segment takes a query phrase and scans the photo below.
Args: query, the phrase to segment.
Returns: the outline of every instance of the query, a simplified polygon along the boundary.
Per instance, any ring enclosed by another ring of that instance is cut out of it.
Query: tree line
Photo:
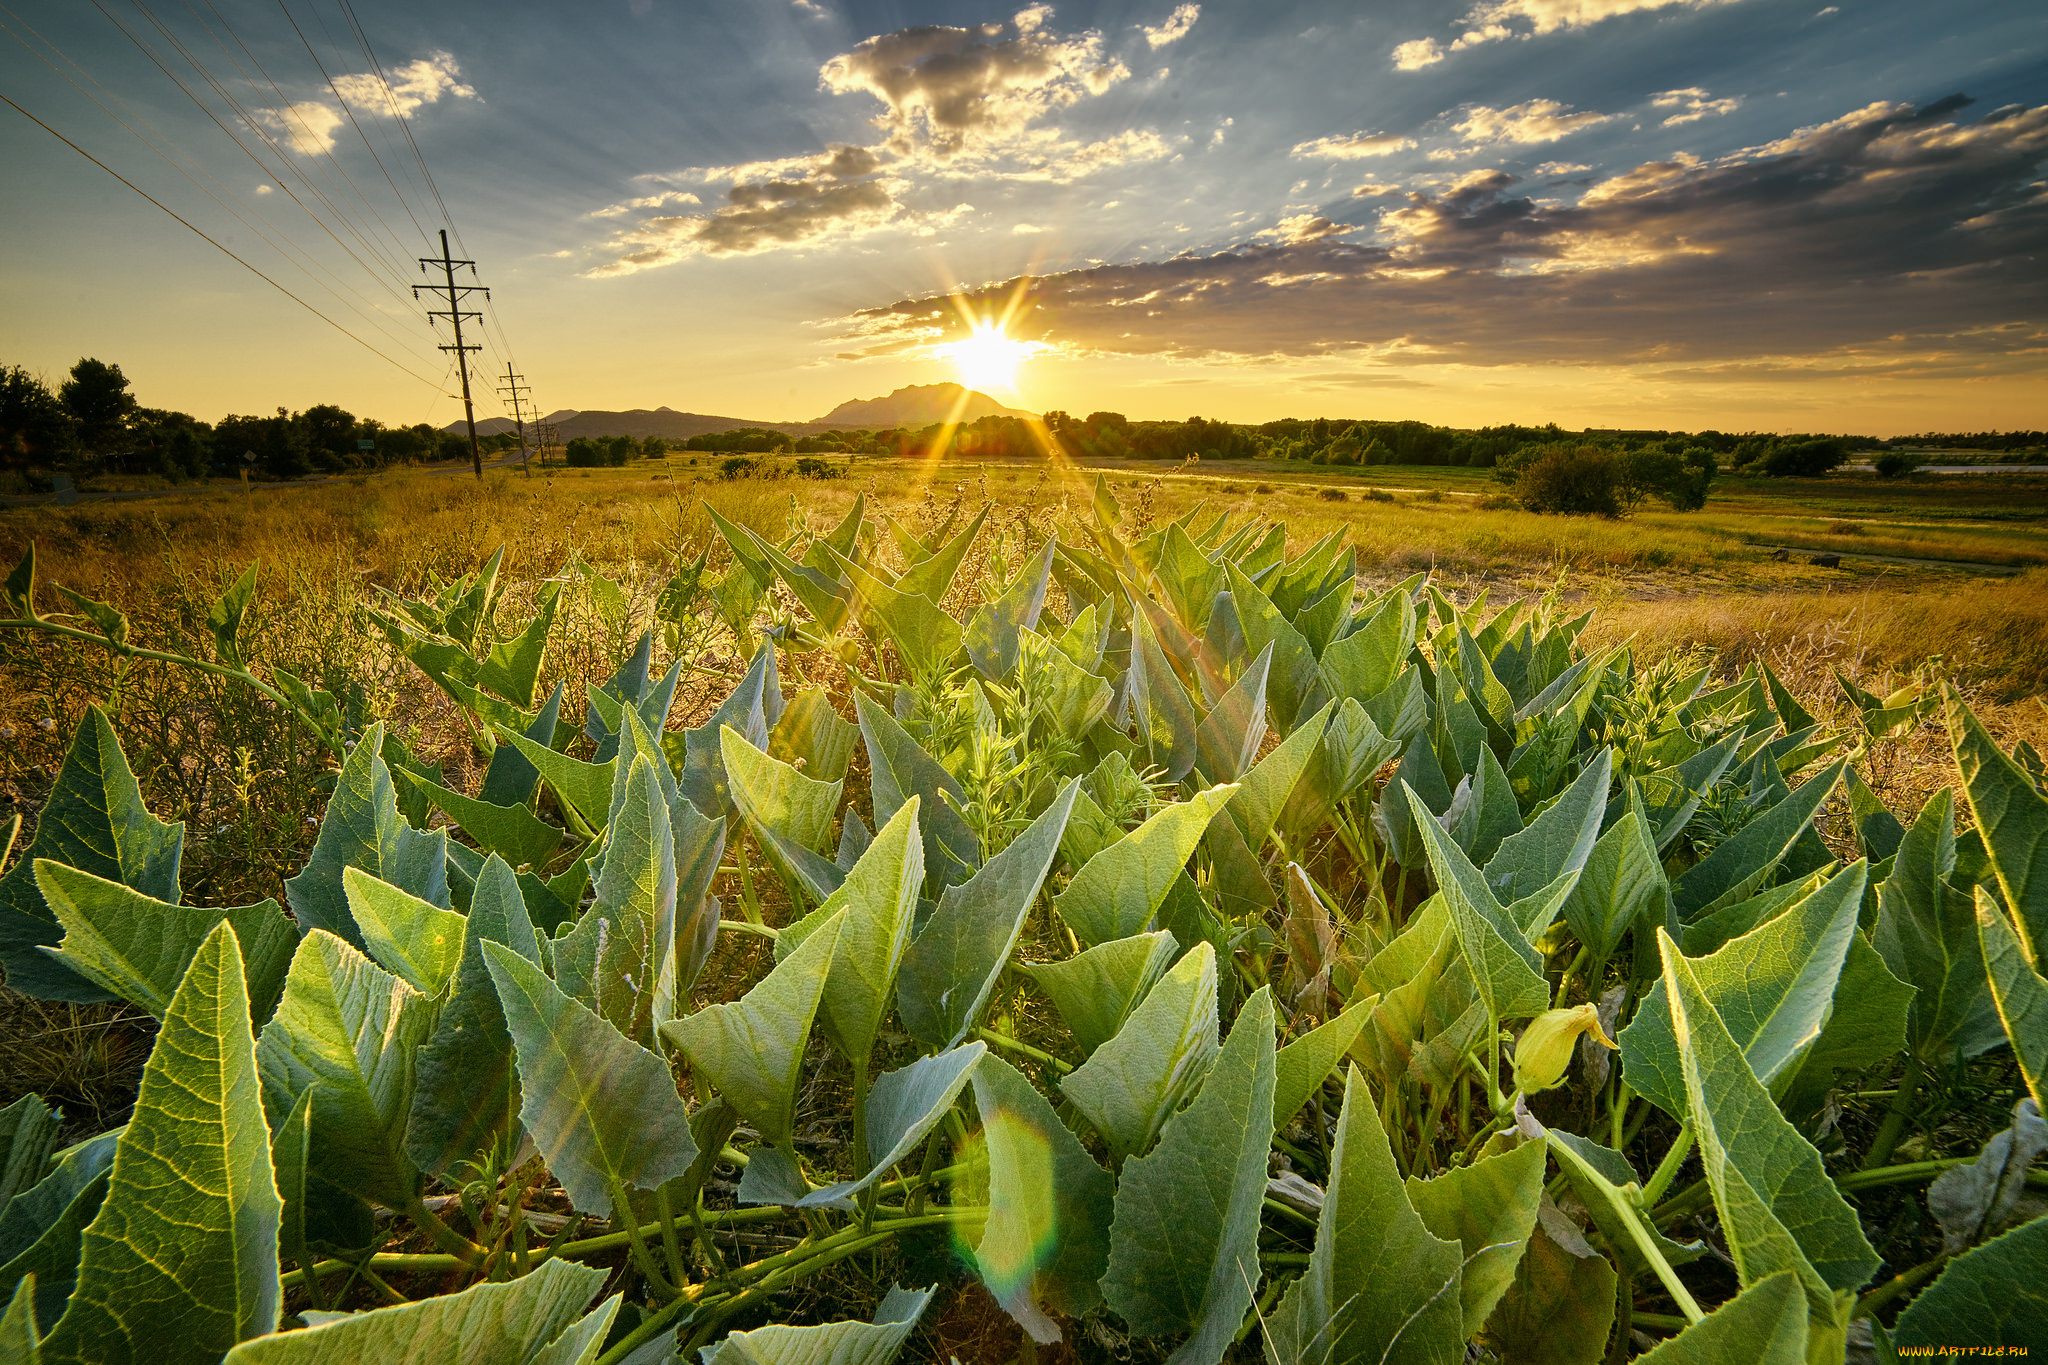
[[[0,366],[0,469],[85,476],[101,474],[154,475],[177,483],[247,469],[263,478],[288,479],[314,474],[372,470],[399,463],[468,458],[469,440],[424,423],[393,427],[327,403],[294,412],[281,407],[269,415],[228,415],[210,424],[188,413],[149,407],[139,402],[119,365],[89,357],[80,359],[55,388],[20,366]],[[516,438],[504,435],[479,439],[486,452],[516,446]]]

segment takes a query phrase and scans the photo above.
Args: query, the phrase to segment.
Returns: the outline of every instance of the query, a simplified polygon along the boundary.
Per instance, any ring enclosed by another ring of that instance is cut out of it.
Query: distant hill
[[[622,410],[560,410],[541,419],[554,427],[560,439],[624,435],[642,439],[653,436],[679,442],[697,435],[750,427],[804,435],[845,428],[923,427],[949,418],[967,423],[989,415],[1023,417],[1035,415],[1004,406],[988,396],[952,383],[903,387],[884,397],[844,402],[822,418],[809,422],[776,421],[677,411],[669,408]],[[492,435],[517,431],[509,418],[494,417],[477,421],[478,435]],[[457,420],[443,430],[464,433],[465,424]]]
[[[1002,405],[986,395],[953,383],[902,387],[885,397],[844,402],[811,425],[819,427],[918,427],[945,421],[971,422],[986,416],[1030,417],[1036,415]]]

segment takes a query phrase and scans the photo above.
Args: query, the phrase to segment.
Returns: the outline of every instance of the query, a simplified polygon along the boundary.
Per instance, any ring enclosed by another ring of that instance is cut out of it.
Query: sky
[[[441,0],[0,0],[0,167],[0,359],[57,380],[83,354],[120,364],[143,402],[205,417],[332,402],[395,424],[461,416],[447,334],[410,295],[444,225],[491,295],[470,327],[478,416],[497,415],[508,363],[543,410],[662,407],[764,420],[811,420],[844,400],[963,377],[1015,407],[1254,421],[1292,416],[1889,434],[2048,426],[2048,34],[2036,0],[1402,0],[998,3],[709,0]]]

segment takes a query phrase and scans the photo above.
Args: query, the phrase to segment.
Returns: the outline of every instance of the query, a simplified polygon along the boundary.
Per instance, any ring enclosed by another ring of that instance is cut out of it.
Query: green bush
[[[1875,472],[1882,478],[1889,480],[1909,476],[1921,466],[1922,461],[1916,454],[1901,450],[1885,450],[1874,459]]]

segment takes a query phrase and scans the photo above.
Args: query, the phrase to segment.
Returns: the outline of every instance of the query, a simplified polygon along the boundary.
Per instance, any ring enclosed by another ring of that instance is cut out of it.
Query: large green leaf
[[[579,1315],[605,1281],[605,1271],[554,1258],[529,1274],[501,1283],[478,1283],[458,1292],[431,1296],[410,1303],[331,1318],[313,1327],[244,1342],[221,1365],[428,1365],[536,1365],[548,1345],[576,1330]]]
[[[1840,1303],[1868,1279],[1881,1261],[1863,1234],[1856,1215],[1829,1180],[1819,1153],[1784,1119],[1711,1002],[1691,964],[1660,929],[1663,975],[1686,1081],[1687,1110],[1730,1254],[1745,1288],[1781,1270],[1797,1273],[1807,1299],[1811,1327],[1822,1333],[1822,1340],[1839,1339],[1845,1317]]]
[[[1435,876],[1468,968],[1490,1018],[1495,1021],[1538,1014],[1550,1004],[1549,986],[1542,974],[1542,960],[1518,926],[1494,896],[1483,875],[1445,833],[1410,786],[1401,788]]]
[[[1641,1365],[1801,1365],[1807,1358],[1808,1314],[1796,1275],[1783,1271],[1757,1281],[1698,1322],[1635,1360]]]
[[[920,1058],[908,1065],[877,1077],[867,1097],[864,1118],[865,1137],[870,1159],[869,1170],[858,1178],[822,1187],[799,1202],[801,1206],[845,1205],[855,1193],[868,1187],[909,1156],[949,1111],[970,1081],[975,1067],[986,1056],[986,1045],[978,1041],[932,1056]]]
[[[37,1330],[37,1319],[33,1301],[37,1286],[33,1276],[29,1276],[17,1285],[5,1311],[0,1313],[0,1361],[8,1365],[41,1365],[40,1336]]]
[[[972,1082],[989,1169],[988,1217],[974,1251],[974,1265],[993,1297],[1040,1344],[1058,1341],[1062,1335],[1047,1310],[1078,1318],[1102,1300],[1097,1285],[1107,1266],[1115,1181],[1089,1154],[1030,1082],[1001,1058],[990,1055],[973,1070]]]
[[[1054,902],[1056,909],[1084,944],[1094,946],[1145,932],[1194,851],[1210,821],[1239,789],[1233,784],[1208,789],[1183,802],[1166,805],[1138,827],[1088,860]]]
[[[409,771],[404,773],[406,780],[434,806],[446,814],[485,851],[497,854],[515,866],[541,866],[551,857],[562,841],[562,831],[540,819],[523,803],[500,805],[467,796]]]
[[[1981,886],[1976,892],[1975,911],[1991,994],[2027,1086],[2041,1112],[2048,1113],[2048,980],[2029,964],[2018,936],[2004,911]]]
[[[90,705],[80,723],[37,820],[36,834],[20,860],[0,880],[0,957],[10,989],[42,998],[89,1002],[115,998],[38,949],[58,942],[62,931],[35,883],[35,864],[44,858],[111,880],[164,902],[178,902],[183,825],[162,823],[149,813],[109,720],[97,705]]]
[[[1545,1209],[1526,1244],[1510,1286],[1486,1324],[1484,1343],[1495,1351],[1503,1365],[1590,1365],[1602,1359],[1615,1317],[1617,1275],[1610,1261],[1596,1250],[1560,1211]]]
[[[517,747],[501,742],[495,747],[478,792],[478,799],[490,805],[507,806],[532,802],[540,780],[540,772]],[[544,747],[551,746],[558,728],[565,686],[558,681],[548,700],[539,710],[532,726],[523,733],[524,738]]]
[[[234,925],[241,948],[254,1017],[260,1022],[274,1009],[299,934],[274,900],[213,910],[170,903],[84,871],[45,859],[35,863],[36,885],[64,931],[63,942],[53,953],[84,980],[161,1018],[200,943],[222,921]]]
[[[516,731],[502,730],[499,737],[531,765],[563,804],[572,808],[591,828],[601,828],[606,818],[614,777],[615,759],[593,764],[571,758]]]
[[[107,1196],[84,1235],[77,1288],[42,1348],[45,1361],[99,1365],[213,1363],[234,1343],[275,1329],[282,1301],[277,1257],[281,1204],[273,1178],[240,952],[232,927],[222,923],[203,941],[169,1005],[143,1075],[133,1117],[117,1144]]]
[[[772,1325],[734,1333],[701,1351],[702,1365],[891,1365],[933,1296],[933,1289],[912,1292],[894,1286],[877,1309],[872,1323],[838,1322],[807,1326]]]
[[[1767,1086],[1796,1063],[1817,1040],[1829,1018],[1836,987],[1856,926],[1864,891],[1865,865],[1859,861],[1774,919],[1707,956],[1686,962],[1752,1071]],[[1625,1077],[1636,1091],[1668,1113],[1683,1116],[1687,1103],[1679,1034],[1666,985],[1658,983],[1619,1038]]]
[[[55,1145],[59,1127],[59,1117],[37,1094],[22,1095],[0,1110],[0,1212],[18,1193],[39,1182]]]
[[[998,682],[1006,680],[1019,665],[1023,632],[1035,629],[1044,606],[1055,543],[1048,538],[1010,585],[975,611],[966,624],[963,643],[971,661],[985,677]]]
[[[1524,829],[1505,839],[1493,857],[1484,863],[1485,880],[1502,904],[1509,904],[1539,892],[1562,876],[1585,868],[1597,844],[1611,780],[1613,750],[1603,749],[1591,760],[1564,793]]]
[[[1192,771],[1198,757],[1197,722],[1193,701],[1169,663],[1146,612],[1140,608],[1133,614],[1131,659],[1128,688],[1139,739],[1139,753],[1145,766],[1159,768],[1169,781],[1178,782]]]
[[[1637,924],[1661,922],[1670,900],[1670,888],[1642,811],[1632,808],[1598,838],[1560,914],[1595,962],[1603,962],[1613,955],[1625,934]]]
[[[737,1002],[709,1006],[661,1026],[663,1039],[681,1048],[724,1098],[744,1115],[768,1144],[787,1145],[791,1136],[798,1082],[806,1040],[823,995],[844,920],[836,913]]]
[[[2048,1217],[2038,1217],[1956,1258],[1900,1315],[1893,1334],[1899,1348],[1947,1350],[1994,1347],[2040,1348],[2044,1343],[2043,1328],[2048,1322]]]
[[[0,1219],[0,1294],[9,1293],[23,1276],[34,1276],[36,1283],[34,1302],[38,1322],[53,1324],[61,1315],[76,1281],[82,1237],[104,1200],[121,1129],[88,1140],[59,1155],[48,1175],[9,1203]]]
[[[2005,1034],[1989,991],[1970,889],[1955,887],[1956,853],[1953,820],[1954,793],[1946,788],[1932,796],[1896,846],[1891,873],[1878,889],[1878,919],[1871,939],[1893,974],[1917,988],[1909,1021],[1911,1044],[1922,1057],[1940,1063],[1953,1056],[1974,1057],[2003,1042]]]
[[[344,868],[355,867],[435,905],[448,906],[446,832],[424,833],[411,827],[398,812],[391,773],[381,756],[383,726],[373,726],[349,754],[324,812],[313,849],[301,873],[285,882],[287,903],[303,931],[322,929],[359,948],[364,944],[348,908],[342,875]]]
[[[1060,1088],[1121,1158],[1145,1152],[1168,1119],[1201,1083],[1218,1051],[1217,972],[1215,952],[1207,942],[1199,943],[1159,980],[1113,1038],[1095,1049],[1084,1064],[1061,1079]]]
[[[1406,593],[1391,593],[1376,613],[1357,629],[1324,649],[1319,663],[1323,683],[1333,698],[1349,697],[1363,703],[1392,685],[1401,671],[1414,644],[1416,622],[1413,602]]]
[[[1277,1053],[1274,1120],[1276,1128],[1284,1127],[1330,1077],[1358,1037],[1378,1000],[1376,995],[1361,996],[1333,1018],[1280,1048]]]
[[[1543,1192],[1547,1148],[1543,1142],[1525,1142],[1519,1147],[1449,1170],[1427,1181],[1408,1176],[1404,1190],[1426,1229],[1437,1237],[1461,1244],[1463,1259],[1460,1291],[1464,1336],[1476,1335],[1511,1284],[1536,1220]]]
[[[312,1132],[315,1170],[336,1185],[394,1208],[402,1208],[415,1192],[416,1174],[401,1145],[411,1101],[416,1053],[434,1026],[433,1003],[329,932],[314,929],[298,945],[277,1011],[262,1030],[257,1047],[266,1110],[280,1122],[309,1087],[315,1087]]]
[[[1806,1052],[1789,1084],[1781,1078],[1770,1087],[1787,1116],[1802,1121],[1819,1111],[1840,1075],[1864,1070],[1901,1052],[1907,1045],[1907,1021],[1916,992],[1912,986],[1896,978],[1860,930],[1850,938],[1849,949],[1834,990],[1832,1008],[1819,1037]]]
[[[1189,1334],[1169,1358],[1171,1365],[1217,1365],[1237,1334],[1262,1278],[1257,1243],[1272,1132],[1275,1026],[1271,993],[1264,987],[1247,1001],[1196,1099],[1168,1121],[1152,1153],[1126,1161],[1116,1190],[1108,1267],[1100,1285],[1105,1299],[1136,1335]]]
[[[425,996],[438,998],[451,980],[464,949],[464,916],[430,904],[355,867],[347,867],[342,876],[351,914],[371,959]]]
[[[1951,703],[1949,722],[1956,757],[1969,803],[1990,855],[1991,867],[2011,915],[2027,960],[2038,970],[2048,966],[2048,799],[2025,770],[1997,746],[1976,716],[1958,699]]]
[[[1265,1321],[1271,1355],[1284,1365],[1366,1361],[1450,1365],[1464,1359],[1461,1298],[1461,1243],[1435,1236],[1411,1203],[1369,1090],[1355,1071],[1348,1073],[1332,1167],[1309,1266]]]
[[[1160,930],[1098,945],[1070,958],[1049,964],[1020,963],[1021,970],[1051,999],[1084,1057],[1111,1039],[1172,961],[1179,948],[1171,932]]]
[[[728,725],[720,732],[720,752],[734,802],[751,827],[773,833],[815,854],[828,848],[833,817],[836,812],[842,783],[815,780],[757,748]]]
[[[925,925],[904,953],[897,978],[898,1009],[907,1032],[930,1049],[956,1046],[975,1025],[1015,947],[1032,906],[1055,860],[1081,781],[1074,778],[1024,832],[962,884],[947,888]]]
[[[858,727],[839,716],[824,689],[811,689],[792,698],[771,734],[768,752],[772,757],[799,767],[807,776],[824,781],[838,781],[845,776],[854,746],[859,737]]]
[[[453,987],[417,1057],[415,1089],[405,1136],[405,1151],[423,1171],[439,1175],[457,1161],[472,1158],[506,1135],[519,1108],[520,1092],[504,1013],[483,955],[485,942],[501,944],[530,962],[539,963],[540,949],[515,873],[495,855],[485,863],[472,898]]]
[[[1291,730],[1303,703],[1316,680],[1318,662],[1308,640],[1286,618],[1272,600],[1234,564],[1225,563],[1234,606],[1244,636],[1244,658],[1255,658],[1271,644],[1273,650],[1268,695],[1275,722],[1282,731]]]
[[[864,1075],[881,1021],[894,999],[896,975],[909,943],[923,871],[924,848],[919,835],[920,798],[913,797],[879,830],[836,891],[803,921],[785,931],[776,948],[782,957],[816,927],[845,912],[832,965],[826,981],[820,1021],[831,1043]]]
[[[922,799],[920,823],[925,847],[925,866],[929,878],[943,887],[964,880],[981,862],[980,842],[958,813],[967,803],[966,791],[947,769],[922,748],[884,707],[875,704],[863,693],[855,694],[857,716],[869,760],[873,816],[880,822],[888,822],[913,795]]]
[[[1837,785],[1848,761],[1841,760],[1817,774],[1714,848],[1708,856],[1674,880],[1672,887],[1674,909],[1682,920],[1690,921],[1717,908],[1743,900],[1761,886],[1810,827],[1814,814]]]
[[[696,1154],[687,1116],[667,1064],[586,1007],[562,993],[533,963],[501,944],[485,943],[483,950],[518,1061],[521,1121],[576,1210],[595,1214],[610,1210],[620,1189],[651,1190],[687,1172]]]
[[[667,771],[659,754],[633,753],[620,800],[607,831],[605,856],[595,884],[593,905],[555,947],[555,977],[565,994],[585,1005],[643,1047],[654,1047],[657,1027],[676,1013],[675,940],[678,886],[675,843],[667,798],[659,777]],[[629,762],[623,747],[619,762]]]

